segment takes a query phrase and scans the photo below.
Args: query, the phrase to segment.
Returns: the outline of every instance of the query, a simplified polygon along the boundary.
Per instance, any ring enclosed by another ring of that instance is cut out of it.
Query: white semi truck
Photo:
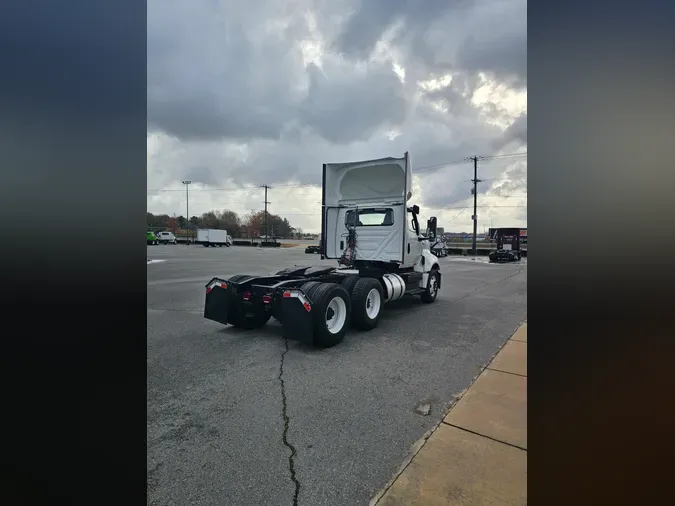
[[[212,246],[215,247],[220,247],[224,246],[229,247],[232,243],[232,238],[228,234],[226,230],[214,229],[200,229],[197,233],[197,238],[196,243],[201,244],[206,247]]]
[[[427,223],[427,233],[423,235],[418,221],[419,207],[408,203],[412,195],[412,174],[409,156],[406,152],[402,158],[388,158],[348,163],[323,164],[321,258],[336,259],[338,266],[295,266],[267,276],[236,275],[228,279],[213,278],[206,285],[205,318],[224,324],[251,329],[261,327],[273,316],[281,322],[285,337],[324,348],[341,343],[350,325],[363,331],[375,328],[385,305],[406,295],[418,295],[425,304],[435,302],[441,285],[441,275],[438,259],[431,251],[436,241],[436,217],[430,218]]]

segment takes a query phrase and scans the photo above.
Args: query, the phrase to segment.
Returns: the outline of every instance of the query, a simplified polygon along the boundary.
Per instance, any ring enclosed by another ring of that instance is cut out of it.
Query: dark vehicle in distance
[[[310,245],[306,247],[305,252],[305,253],[310,254],[316,254],[320,253],[321,249],[321,241],[319,241],[319,245]]]
[[[520,260],[522,256],[522,252],[520,248],[520,228],[500,228],[495,230],[495,237],[497,244],[497,250],[489,253],[489,262],[494,263],[500,263],[511,262]]]

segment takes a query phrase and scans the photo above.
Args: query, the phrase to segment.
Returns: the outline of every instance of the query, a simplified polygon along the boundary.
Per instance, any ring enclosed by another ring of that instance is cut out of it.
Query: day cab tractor
[[[522,254],[520,248],[520,228],[500,228],[495,230],[496,250],[489,253],[488,257],[490,263],[503,263],[516,261],[521,259]]]
[[[362,330],[370,330],[376,328],[384,305],[400,299],[405,295],[418,295],[424,303],[434,303],[442,284],[438,258],[430,251],[436,240],[436,217],[428,219],[426,235],[421,232],[418,220],[419,206],[407,204],[412,196],[412,174],[408,152],[401,158],[386,158],[358,162],[323,164],[322,188],[321,259],[336,259],[338,266],[295,266],[267,276],[237,275],[227,279],[213,278],[206,284],[205,319],[248,329],[259,328],[274,317],[281,322],[284,337],[322,348],[334,346],[342,341],[350,326]]]

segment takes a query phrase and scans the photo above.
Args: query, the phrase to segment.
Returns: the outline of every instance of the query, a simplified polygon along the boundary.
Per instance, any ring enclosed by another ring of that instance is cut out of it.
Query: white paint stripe
[[[147,264],[149,265],[155,263],[159,263],[167,261],[163,259],[157,259],[155,260],[147,260]]]

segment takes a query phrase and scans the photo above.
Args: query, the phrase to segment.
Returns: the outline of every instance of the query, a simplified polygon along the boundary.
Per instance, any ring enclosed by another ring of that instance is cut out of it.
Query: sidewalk
[[[527,324],[525,321],[502,348],[416,453],[410,462],[383,493],[371,501],[371,506],[500,505],[522,506],[527,502]]]

